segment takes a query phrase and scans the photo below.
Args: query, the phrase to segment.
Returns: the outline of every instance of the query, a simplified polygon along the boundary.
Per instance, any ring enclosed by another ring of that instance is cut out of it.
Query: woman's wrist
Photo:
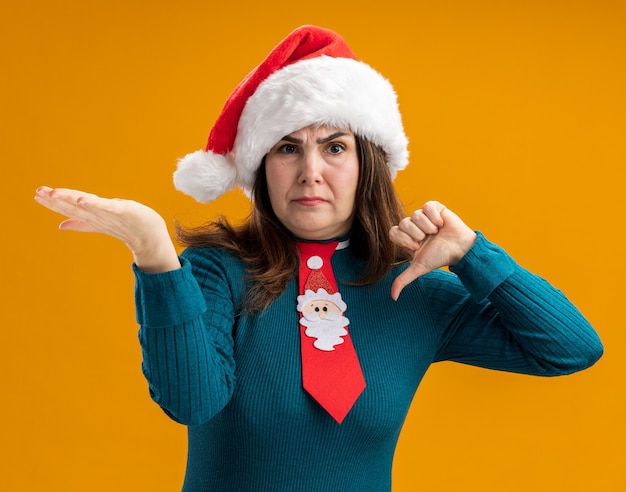
[[[134,261],[137,267],[141,270],[148,273],[163,273],[181,268],[180,261],[175,248],[169,236],[148,247],[143,248],[140,252],[133,251]]]

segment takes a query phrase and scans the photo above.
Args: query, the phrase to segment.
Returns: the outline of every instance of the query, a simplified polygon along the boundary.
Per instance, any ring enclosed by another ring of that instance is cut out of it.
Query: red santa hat
[[[269,53],[265,59],[245,77],[228,98],[210,133],[206,148],[189,154],[179,160],[174,176],[174,187],[201,202],[210,202],[237,185],[249,196],[262,160],[275,144],[288,134],[314,124],[349,128],[356,134],[382,147],[386,153],[388,166],[393,177],[408,164],[408,141],[404,132],[395,92],[389,81],[368,65],[358,60],[341,36],[329,30],[314,26],[302,26],[293,31]]]
[[[304,289],[307,290],[316,291],[319,289],[324,289],[328,294],[332,294],[334,290],[330,283],[322,271],[324,264],[323,259],[319,256],[311,256],[307,261],[307,266],[311,271],[305,282]],[[328,264],[326,268],[330,267]]]
[[[333,270],[331,264],[324,264],[324,260],[319,256],[315,255],[308,258],[306,262],[307,267],[311,270],[304,284],[304,294],[298,296],[298,310],[302,311],[303,307],[309,302],[315,300],[325,300],[334,303],[343,313],[347,308],[346,303],[342,300],[341,295],[330,282],[323,271]]]

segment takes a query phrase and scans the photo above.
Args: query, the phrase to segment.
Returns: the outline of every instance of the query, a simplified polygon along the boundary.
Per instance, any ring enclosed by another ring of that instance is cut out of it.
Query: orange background
[[[231,89],[290,29],[312,22],[341,32],[358,55],[388,77],[398,90],[413,162],[396,181],[409,210],[432,198],[443,201],[469,224],[506,248],[517,260],[565,291],[598,329],[607,349],[604,358],[591,369],[569,377],[545,379],[499,373],[447,363],[433,365],[417,395],[399,443],[394,470],[394,491],[626,491],[626,339],[624,321],[625,234],[624,165],[626,161],[626,6],[619,0],[448,1],[378,2],[351,1],[280,2],[0,0],[0,40],[2,44],[1,128],[3,168],[3,332],[0,354],[2,445],[0,489],[8,491],[179,491],[186,459],[186,429],[172,422],[150,401],[140,367],[129,252],[109,237],[57,232],[60,217],[38,206],[31,198],[37,185],[73,187],[108,196],[134,198],[158,209],[168,220],[196,224],[223,212],[238,220],[247,214],[248,202],[236,191],[209,205],[199,205],[173,189],[171,175],[177,158],[203,146],[209,129]]]

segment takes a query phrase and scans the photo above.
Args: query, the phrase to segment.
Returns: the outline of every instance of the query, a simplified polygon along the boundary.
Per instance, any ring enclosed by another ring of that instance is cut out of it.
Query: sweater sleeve
[[[451,269],[458,277],[446,283],[445,291],[434,303],[437,312],[446,319],[446,328],[435,360],[450,360],[493,369],[544,376],[564,375],[582,370],[594,364],[603,354],[603,346],[596,332],[581,313],[562,292],[540,277],[519,266],[502,248],[490,242],[479,232],[475,245],[457,265]]]
[[[142,349],[142,370],[148,381],[150,394],[154,401],[175,421],[189,425],[196,425],[206,422],[226,405],[232,394],[235,382],[235,370],[232,333],[235,316],[233,297],[224,262],[216,258],[206,258],[196,263],[202,256],[185,251],[181,257],[181,269],[165,273],[151,274],[141,271],[133,264],[135,276],[135,299],[137,320],[140,325],[139,338]]]

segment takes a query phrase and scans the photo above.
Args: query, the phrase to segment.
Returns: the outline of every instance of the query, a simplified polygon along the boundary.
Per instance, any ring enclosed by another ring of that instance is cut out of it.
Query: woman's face
[[[334,238],[349,232],[353,222],[356,190],[359,177],[359,164],[355,138],[351,130],[323,126],[304,128],[284,137],[267,154],[265,167],[270,201],[274,212],[283,225],[296,236],[304,239],[321,240]]]

